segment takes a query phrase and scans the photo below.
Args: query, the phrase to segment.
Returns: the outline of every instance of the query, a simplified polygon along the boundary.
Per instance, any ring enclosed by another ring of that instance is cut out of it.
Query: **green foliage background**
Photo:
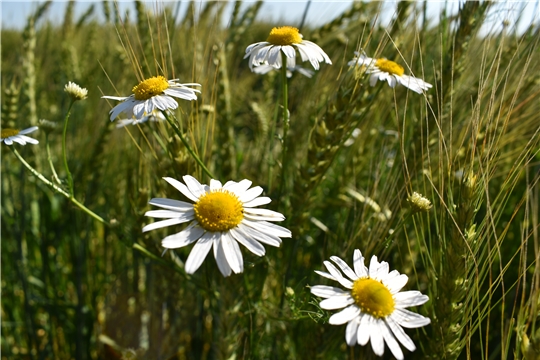
[[[67,174],[62,170],[61,129],[71,99],[62,89],[71,80],[90,91],[87,99],[73,104],[67,135],[68,156],[76,198],[107,222],[96,221],[35,177],[2,144],[1,213],[2,239],[2,358],[9,359],[313,359],[374,359],[370,346],[347,348],[344,337],[345,328],[327,324],[331,312],[322,310],[308,286],[329,283],[315,273],[332,254],[352,263],[353,250],[359,248],[368,259],[374,255],[410,278],[406,289],[417,289],[431,297],[429,302],[415,310],[432,319],[428,327],[407,331],[418,347],[405,358],[482,359],[540,359],[540,338],[536,334],[540,280],[537,261],[539,255],[540,103],[539,23],[533,23],[521,34],[509,23],[503,30],[479,37],[478,31],[496,5],[492,2],[465,2],[456,16],[441,13],[438,22],[427,18],[426,3],[399,2],[390,26],[384,27],[377,22],[382,2],[353,3],[347,11],[318,28],[306,24],[300,29],[305,39],[318,43],[330,57],[334,65],[325,65],[310,79],[295,73],[289,81],[290,128],[286,164],[282,164],[280,73],[252,74],[243,53],[249,44],[265,40],[274,24],[264,22],[259,13],[262,2],[235,3],[228,28],[220,24],[227,2],[190,3],[186,13],[178,13],[178,3],[150,4],[136,2],[136,14],[119,14],[112,2],[95,3],[81,18],[73,18],[73,3],[67,3],[63,24],[56,25],[46,21],[48,1],[31,16],[24,31],[2,30],[2,128],[41,125],[36,146],[14,146],[34,168],[51,180],[47,144],[63,188]],[[107,116],[114,103],[101,99],[102,95],[127,96],[140,80],[157,75],[203,85],[197,102],[180,101],[176,115],[191,146],[220,181],[249,179],[274,200],[267,207],[283,213],[294,236],[259,258],[243,250],[246,272],[223,279],[210,255],[197,273],[188,276],[182,268],[191,246],[162,255],[161,239],[181,227],[141,233],[150,197],[182,198],[162,177],[191,174],[205,184],[209,181],[166,122],[116,129]],[[425,96],[381,83],[370,88],[367,75],[346,65],[360,47],[375,57],[385,57],[404,65],[406,70],[434,85]],[[413,213],[405,199],[416,190],[434,203],[430,212]],[[93,20],[94,12],[104,12],[106,23]],[[40,118],[56,123],[47,129]]]

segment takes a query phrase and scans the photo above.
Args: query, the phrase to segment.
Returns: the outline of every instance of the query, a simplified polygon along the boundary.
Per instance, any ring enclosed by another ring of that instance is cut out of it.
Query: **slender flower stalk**
[[[101,217],[85,206],[76,199],[72,195],[49,180],[25,161],[23,157],[18,153],[16,149],[12,147],[11,149],[15,155],[21,162],[31,173],[48,186],[54,190],[67,198],[74,204],[86,213],[93,218],[106,225],[111,225]]]
[[[194,158],[197,163],[205,173],[205,174],[211,178],[215,178],[202,161],[190,146],[183,135],[178,126],[169,116],[165,110],[162,110],[162,113],[165,117],[167,121],[171,126],[179,137],[191,156]]]
[[[68,166],[66,149],[67,127],[69,119],[71,109],[76,99],[72,98],[72,100],[67,111],[67,113],[64,120],[64,124],[62,140],[62,148],[63,160],[68,182],[68,190],[71,197],[73,197],[73,181],[71,173]]]
[[[61,182],[54,167],[50,150],[49,137],[48,139],[49,134],[47,132],[46,134],[46,146],[47,158],[53,175],[53,179],[59,184],[61,184]]]
[[[283,109],[283,127],[282,150],[282,170],[280,182],[280,187],[279,192],[280,196],[283,195],[285,179],[286,167],[288,158],[287,153],[288,146],[287,145],[287,137],[290,124],[288,106],[288,94],[287,71],[287,67],[282,65],[281,70],[282,83]],[[286,63],[287,59],[286,54],[281,51],[282,63]]]

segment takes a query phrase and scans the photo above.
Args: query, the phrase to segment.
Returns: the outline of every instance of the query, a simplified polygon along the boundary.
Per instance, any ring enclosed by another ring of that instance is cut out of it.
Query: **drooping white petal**
[[[252,221],[247,219],[243,219],[241,224],[248,226],[256,230],[265,234],[279,237],[290,238],[292,235],[291,231],[285,228],[275,224],[264,221]]]
[[[283,221],[285,218],[281,213],[266,209],[254,208],[244,208],[244,218],[255,221]]]
[[[201,238],[205,231],[195,222],[179,233],[178,233],[165,237],[162,241],[162,247],[170,249],[178,248],[186,246],[196,241]]]
[[[384,325],[383,320],[374,318],[370,321],[372,321],[371,332],[370,336],[371,340],[371,344],[373,351],[376,355],[381,356],[384,354],[384,340],[381,328],[381,322],[383,327]]]
[[[348,323],[346,328],[345,335],[346,342],[348,346],[352,346],[356,345],[357,339],[357,334],[359,327],[360,320],[358,316]]]
[[[241,228],[244,233],[248,236],[253,238],[256,240],[268,245],[278,247],[281,245],[281,239],[275,235],[263,233],[257,230],[245,225],[246,224],[242,223],[237,228]]]
[[[241,273],[243,270],[243,258],[238,244],[231,235],[227,232],[223,232],[221,235],[221,244],[223,248],[224,253],[229,265],[234,273]]]
[[[360,309],[355,305],[350,305],[348,307],[333,315],[329,318],[329,323],[333,325],[341,325],[352,320],[357,317],[360,313]]]
[[[357,338],[358,344],[362,346],[366,345],[369,341],[372,330],[372,322],[373,318],[371,315],[365,314],[361,314],[360,318],[360,322],[357,334]]]
[[[406,348],[410,351],[414,351],[416,348],[413,341],[412,340],[405,332],[401,326],[395,322],[391,316],[385,317],[385,321],[392,332],[399,342]]]
[[[186,273],[191,274],[195,272],[199,268],[206,257],[211,248],[213,244],[213,233],[206,232],[195,244],[188,257],[185,264],[185,269]]]
[[[229,265],[224,253],[223,248],[221,245],[221,237],[220,233],[213,233],[213,244],[214,256],[218,267],[223,276],[226,277],[231,276],[232,270]]]
[[[241,227],[231,228],[230,232],[233,238],[235,239],[253,253],[258,256],[265,256],[265,248],[257,241],[250,237],[245,233],[243,231]]]
[[[335,277],[328,273],[321,271],[315,270],[316,273],[324,277],[332,280],[337,281],[337,279]]]
[[[378,319],[378,326],[387,345],[394,356],[398,360],[403,360],[404,356],[399,344],[393,334],[388,327],[383,319]]]

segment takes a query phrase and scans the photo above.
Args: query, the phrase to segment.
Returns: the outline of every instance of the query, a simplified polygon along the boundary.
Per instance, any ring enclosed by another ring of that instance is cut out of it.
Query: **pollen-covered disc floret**
[[[151,199],[149,203],[164,209],[147,211],[145,216],[164,219],[145,226],[143,232],[178,224],[189,223],[181,232],[165,237],[162,241],[162,246],[167,249],[181,248],[195,242],[195,244],[185,263],[186,273],[194,273],[200,266],[212,247],[219,270],[225,276],[229,276],[232,272],[240,274],[243,270],[243,258],[238,244],[242,244],[255,255],[262,256],[266,253],[263,244],[279,247],[283,238],[291,238],[291,231],[272,222],[286,219],[281,213],[256,207],[272,202],[269,197],[260,197],[263,190],[259,185],[250,189],[252,182],[246,179],[239,182],[229,181],[223,185],[218,181],[212,179],[209,185],[202,185],[193,177],[187,175],[183,177],[185,185],[179,181],[169,177],[163,178],[194,203],[162,198]]]
[[[212,191],[201,196],[194,206],[195,219],[199,222],[200,226],[207,231],[220,232],[229,230],[239,225],[243,218],[243,206],[236,195],[226,190]]]
[[[403,328],[416,328],[430,324],[430,319],[405,309],[423,304],[429,300],[428,296],[422,294],[418,291],[400,291],[408,281],[408,277],[395,270],[389,272],[389,264],[383,261],[379,263],[376,256],[372,258],[368,269],[364,264],[364,258],[359,250],[354,250],[353,269],[344,261],[335,255],[330,258],[336,265],[328,261],[323,262],[329,272],[315,271],[321,275],[339,283],[348,290],[330,286],[320,285],[311,287],[311,292],[315,295],[326,299],[319,303],[321,308],[329,310],[344,309],[330,317],[329,323],[335,325],[347,324],[345,338],[348,345],[353,346],[358,343],[363,346],[370,342],[374,353],[379,356],[383,355],[385,342],[396,359],[403,359],[404,355],[399,344],[401,344],[410,351],[415,351],[415,345],[409,336],[404,332]]]
[[[15,142],[21,145],[26,145],[26,143],[34,144],[38,144],[39,141],[25,135],[28,134],[38,129],[37,125],[23,130],[12,129],[10,128],[2,128],[0,136],[0,142],[4,143],[7,145],[11,145]]]
[[[193,86],[199,87],[201,84],[193,83],[180,84],[177,79],[167,80],[162,76],[156,76],[142,81],[132,89],[133,94],[127,97],[107,96],[101,98],[123,101],[110,111],[110,120],[112,121],[122,112],[126,114],[128,119],[140,119],[151,114],[155,111],[165,111],[170,109],[175,110],[178,106],[178,102],[173,98],[178,98],[186,100],[197,100],[196,93],[200,93],[200,90],[191,88]]]
[[[328,56],[319,46],[312,42],[303,39],[297,28],[286,26],[282,27],[276,27],[272,29],[266,41],[255,43],[248,46],[244,58],[249,58],[249,65],[251,70],[263,64],[271,66],[277,69],[282,68],[282,54],[285,55],[287,63],[285,65],[288,69],[295,68],[296,62],[297,50],[300,55],[302,61],[309,61],[315,70],[319,70],[319,63],[324,62],[333,64]]]
[[[387,59],[376,59],[368,57],[363,53],[355,52],[355,56],[348,64],[349,66],[362,67],[366,73],[370,75],[370,85],[374,87],[377,81],[387,81],[390,87],[394,88],[396,84],[400,84],[408,88],[413,91],[421,94],[424,90],[425,92],[433,86],[423,80],[408,75],[404,75],[405,71],[403,67],[395,62]]]

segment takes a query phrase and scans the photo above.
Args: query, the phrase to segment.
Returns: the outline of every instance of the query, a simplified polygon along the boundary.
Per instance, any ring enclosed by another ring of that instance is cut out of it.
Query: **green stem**
[[[46,137],[46,149],[48,161],[53,175],[53,179],[59,184],[61,184],[61,182],[54,167],[50,150],[49,138],[49,134],[47,132]]]
[[[282,149],[282,169],[281,173],[280,186],[279,190],[280,198],[283,196],[285,184],[285,175],[287,166],[288,152],[287,137],[290,124],[289,118],[288,103],[288,94],[287,71],[287,59],[286,55],[282,52],[281,54],[282,58],[282,62],[281,73],[282,81],[283,111],[283,126]]]
[[[166,111],[162,111],[163,114],[168,122],[173,128],[176,133],[179,137],[186,148],[190,154],[206,174],[208,176],[212,179],[217,179],[213,175],[207,168],[201,160],[189,145],[186,140],[176,123],[172,121]]]
[[[50,187],[54,190],[67,198],[74,204],[93,218],[106,225],[110,225],[109,223],[89,209],[72,196],[74,195],[67,192],[46,178],[23,159],[23,158],[17,151],[14,147],[10,147],[15,155],[28,170],[44,183]]]
[[[64,125],[62,141],[62,149],[64,165],[66,172],[68,180],[68,189],[71,196],[73,196],[73,181],[71,173],[69,169],[67,160],[66,147],[67,127],[71,109],[75,101],[76,100],[72,100],[69,106],[66,116],[64,120]]]

